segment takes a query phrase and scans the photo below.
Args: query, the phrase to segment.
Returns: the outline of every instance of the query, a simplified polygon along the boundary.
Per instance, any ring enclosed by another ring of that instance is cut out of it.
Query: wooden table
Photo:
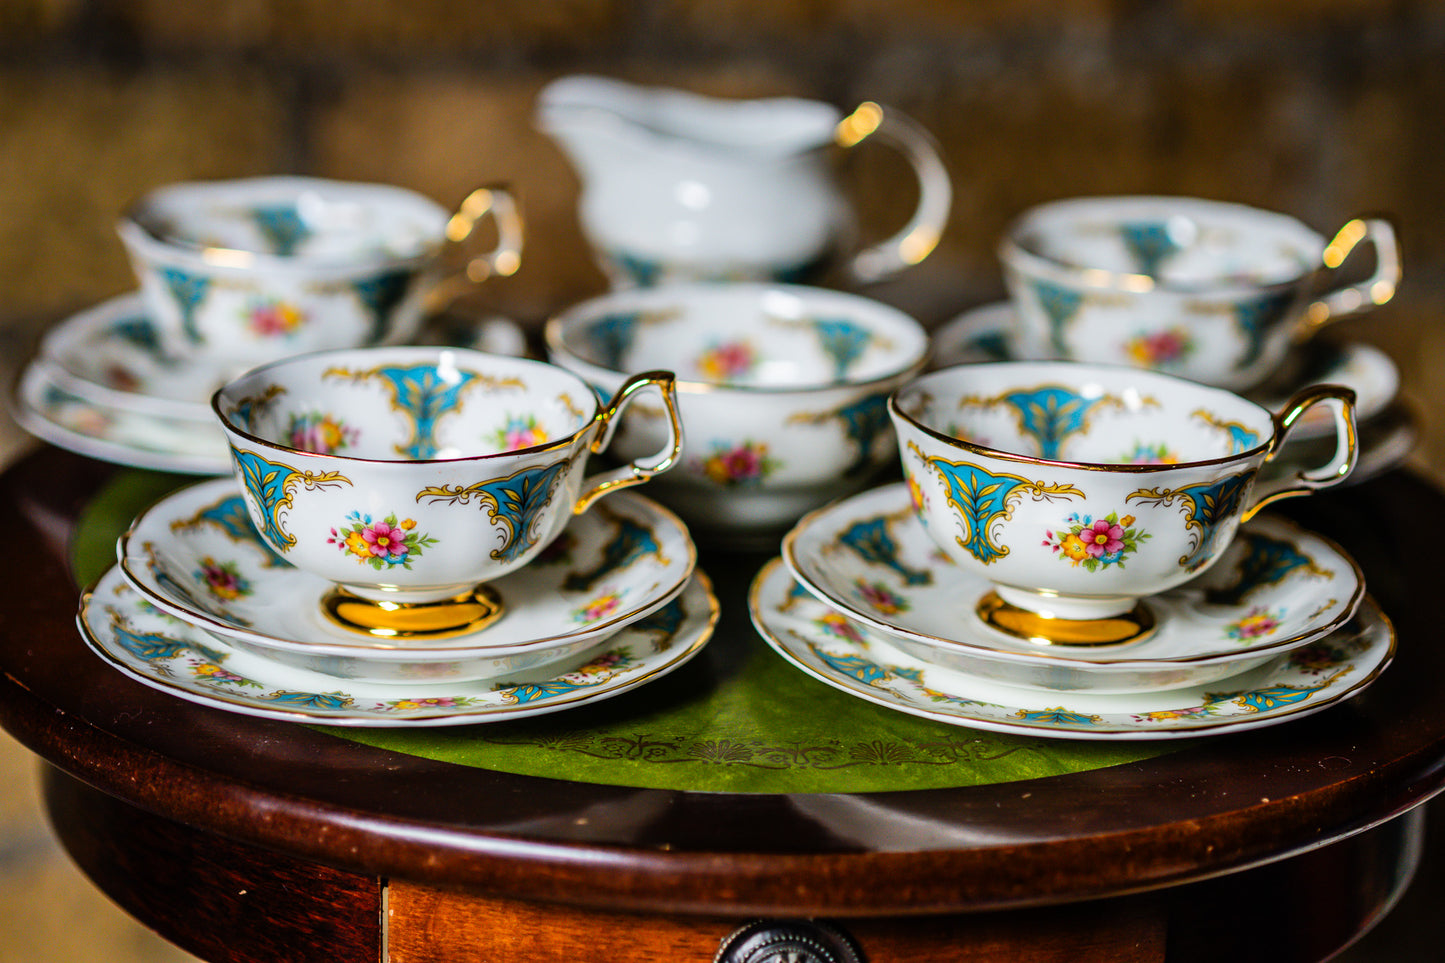
[[[1403,471],[1288,505],[1296,519],[1339,540],[1356,558],[1401,637],[1396,663],[1362,696],[1308,718],[1250,732],[1195,740],[1170,754],[1088,772],[964,788],[849,794],[718,793],[587,784],[453,765],[364,745],[309,727],[251,718],[185,702],[129,680],[89,654],[72,624],[77,596],[66,547],[81,509],[113,469],[54,449],[41,449],[0,475],[0,525],[8,546],[0,643],[0,724],[49,763],[43,789],[56,832],[84,873],[128,911],[189,951],[214,961],[377,960],[384,945],[391,963],[451,960],[711,960],[728,937],[755,920],[794,922],[733,943],[729,961],[1209,960],[1251,946],[1274,961],[1319,960],[1349,942],[1391,904],[1419,857],[1423,804],[1445,784],[1445,652],[1434,637],[1438,535],[1445,495]],[[704,674],[756,640],[741,608],[748,581],[764,556],[704,555],[725,609],[717,637],[686,671]]]

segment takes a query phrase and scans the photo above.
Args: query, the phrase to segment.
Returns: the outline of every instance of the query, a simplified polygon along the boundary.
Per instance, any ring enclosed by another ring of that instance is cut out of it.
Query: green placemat
[[[315,727],[340,738],[449,763],[521,774],[622,786],[699,791],[764,792],[867,792],[968,786],[1079,772],[1148,758],[1183,747],[1181,742],[1076,742],[989,733],[910,716],[857,699],[802,674],[771,651],[752,629],[744,602],[749,571],[713,571],[723,608],[716,636],[697,658],[670,676],[607,701],[546,716],[458,727],[388,728]],[[82,585],[97,579],[114,560],[114,540],[138,512],[188,479],[128,470],[105,487],[82,515],[74,544],[74,566]]]

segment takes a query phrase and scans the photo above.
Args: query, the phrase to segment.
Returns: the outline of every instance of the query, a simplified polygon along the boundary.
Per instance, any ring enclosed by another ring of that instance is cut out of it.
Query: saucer
[[[349,682],[291,667],[240,650],[152,607],[127,584],[117,568],[112,568],[81,600],[77,621],[87,645],[100,657],[138,682],[196,703],[248,715],[285,721],[344,726],[435,726],[507,721],[553,712],[610,698],[662,677],[695,657],[711,636],[720,609],[705,574],[698,571],[682,594],[647,618],[635,622],[597,644],[583,664],[560,675],[544,670],[519,673],[502,681],[413,685]]]
[[[784,540],[781,553],[797,581],[835,610],[890,637],[890,644],[929,662],[1008,684],[1063,690],[1118,692],[1202,684],[1249,669],[1340,628],[1354,612],[1364,595],[1364,580],[1356,564],[1339,547],[1284,520],[1262,515],[1241,526],[1233,542],[1210,569],[1184,585],[1144,601],[1156,619],[1156,631],[1139,641],[1111,646],[1042,645],[992,629],[974,614],[975,605],[993,586],[986,580],[957,567],[939,551],[914,515],[906,483],[895,483],[843,500],[803,518]]]
[[[341,677],[390,682],[426,677],[481,678],[515,670],[523,660],[534,667],[544,655],[561,660],[659,609],[683,591],[696,566],[696,552],[685,526],[670,512],[638,494],[619,491],[572,520],[547,550],[526,566],[491,583],[507,605],[502,617],[481,630],[437,641],[385,640],[349,631],[324,617],[319,600],[334,586],[326,579],[297,569],[271,552],[253,529],[236,482],[229,477],[198,483],[169,495],[140,515],[118,542],[122,575],[152,604],[203,631],[280,662]]]
[[[1362,422],[1380,413],[1396,396],[1400,383],[1399,369],[1385,352],[1364,343],[1335,344],[1325,339],[1315,339],[1302,351],[1294,364],[1270,384],[1245,395],[1273,412],[1281,409],[1293,392],[1313,383],[1340,383],[1357,391],[1356,418]],[[1012,304],[1004,300],[967,311],[939,327],[933,334],[934,367],[945,367],[963,363],[1051,359],[1021,357],[1012,337],[1018,325]],[[1326,411],[1308,412],[1293,433],[1292,440],[1333,434],[1333,419]]]
[[[49,366],[30,363],[22,371],[14,390],[14,418],[26,431],[54,445],[102,461],[151,470],[202,475],[229,474],[230,468],[229,448],[219,426],[140,413],[102,406],[54,384],[48,374]]]
[[[835,688],[887,708],[959,726],[1041,737],[1087,740],[1155,740],[1211,735],[1262,727],[1305,716],[1359,693],[1385,669],[1394,655],[1395,635],[1392,625],[1370,598],[1342,629],[1254,669],[1213,683],[1163,691],[1114,694],[1045,692],[1002,685],[917,659],[895,648],[891,639],[830,609],[798,585],[780,560],[773,560],[757,575],[750,592],[750,611],[756,628],[775,651],[806,673]]]

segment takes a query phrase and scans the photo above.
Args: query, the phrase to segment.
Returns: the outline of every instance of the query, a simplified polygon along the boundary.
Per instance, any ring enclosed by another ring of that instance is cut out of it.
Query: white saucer
[[[167,355],[137,292],[112,298],[60,321],[42,337],[37,353],[25,364],[15,390],[16,419],[27,431],[55,445],[100,460],[147,469],[218,476],[230,472],[229,450],[209,405],[212,392],[240,372],[220,362],[192,356],[180,361]],[[528,348],[520,326],[507,318],[491,317],[471,324],[450,323],[448,318],[433,319],[420,335],[419,343],[446,343],[501,354],[522,355]]]
[[[851,619],[893,637],[890,644],[932,663],[1012,685],[1099,692],[1118,692],[1204,684],[1249,669],[1342,627],[1364,597],[1364,579],[1355,563],[1339,547],[1284,520],[1261,516],[1242,526],[1228,549],[1210,569],[1181,587],[1145,600],[1158,622],[1153,634],[1139,641],[1112,646],[1041,645],[994,630],[975,615],[975,604],[993,587],[985,579],[955,566],[938,550],[913,513],[906,484],[896,482],[835,503],[806,516],[783,540],[782,553],[795,578],[824,602]]]
[[[1163,691],[1111,695],[1045,692],[1001,685],[909,657],[880,634],[835,612],[799,586],[779,559],[761,570],[750,591],[750,609],[755,626],[775,651],[806,673],[835,688],[884,707],[954,725],[1031,736],[1086,740],[1156,740],[1219,734],[1267,726],[1308,715],[1363,691],[1391,662],[1396,641],[1393,626],[1370,599],[1341,630],[1250,671],[1211,684]],[[790,697],[807,698],[801,691]]]
[[[1334,383],[1353,388],[1357,393],[1356,420],[1363,421],[1380,413],[1395,398],[1400,386],[1399,369],[1386,353],[1373,346],[1361,343],[1338,345],[1318,339],[1298,358],[1296,368],[1284,374],[1274,385],[1249,393],[1251,399],[1275,412],[1282,408],[1292,393],[1312,383]],[[1012,336],[1017,327],[1015,308],[1005,300],[965,312],[932,332],[934,367],[973,362],[1048,359],[1020,357]],[[1292,439],[1303,439],[1333,433],[1333,417],[1324,410],[1307,413],[1294,432]]]
[[[553,712],[617,696],[671,672],[696,655],[711,636],[719,607],[706,576],[699,571],[679,597],[646,619],[634,623],[598,644],[584,664],[561,675],[535,671],[502,681],[414,686],[350,682],[286,666],[239,650],[148,605],[114,567],[81,600],[77,621],[87,645],[101,658],[139,682],[196,703],[248,715],[285,721],[344,726],[435,726],[507,721]]]
[[[253,529],[235,480],[227,478],[201,482],[171,494],[143,513],[119,539],[120,567],[125,579],[157,607],[233,645],[297,667],[351,679],[385,682],[492,677],[575,655],[623,627],[654,612],[683,591],[696,566],[696,550],[683,523],[668,510],[633,492],[616,492],[572,520],[548,550],[526,566],[492,583],[507,607],[501,618],[480,631],[442,640],[384,640],[349,631],[324,617],[319,601],[333,583],[299,570],[272,553]]]
[[[151,470],[203,475],[217,475],[230,473],[229,449],[218,424],[173,419],[100,406],[55,384],[49,377],[47,366],[30,363],[22,370],[14,394],[14,418],[26,431],[54,445],[99,460]]]

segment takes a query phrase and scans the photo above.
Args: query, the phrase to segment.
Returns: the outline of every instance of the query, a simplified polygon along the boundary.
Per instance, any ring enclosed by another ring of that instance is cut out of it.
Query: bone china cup
[[[527,564],[562,531],[568,520],[607,493],[643,482],[674,464],[682,439],[676,418],[664,415],[663,443],[619,468],[584,477],[588,455],[609,445],[621,411],[645,393],[654,395],[660,411],[675,412],[673,378],[667,371],[626,377],[605,405],[581,379],[550,364],[459,349],[396,347],[315,353],[256,368],[220,389],[211,402],[230,444],[233,467],[253,524],[269,547],[290,564],[336,583],[321,605],[334,622],[375,636],[435,638],[475,630],[499,618],[505,604],[485,583]]]
[[[523,228],[512,195],[500,188],[479,188],[452,214],[420,194],[394,186],[298,177],[268,177],[165,185],[146,195],[126,211],[116,227],[136,273],[147,309],[168,354],[222,359],[238,370],[293,354],[405,341],[416,331],[425,312],[439,308],[471,284],[491,274],[512,274],[519,264]],[[489,217],[496,222],[498,245],[454,271],[450,263],[472,248],[469,240],[476,225]]]
[[[1224,551],[1241,523],[1275,500],[1335,485],[1347,478],[1356,458],[1353,391],[1337,385],[1313,385],[1298,392],[1277,414],[1227,391],[1137,369],[1059,362],[959,365],[925,375],[900,389],[888,402],[915,511],[929,537],[955,564],[992,582],[992,591],[969,603],[986,623],[1013,636],[1060,644],[1112,644],[1146,638],[1155,623],[1146,598],[1180,584],[1209,568]],[[1261,468],[1276,456],[1303,413],[1320,404],[1333,414],[1338,448],[1326,465],[1277,479],[1261,478]]]
[[[858,296],[813,287],[759,283],[699,283],[617,292],[577,305],[548,321],[546,339],[551,360],[585,378],[604,393],[616,391],[630,370],[660,368],[677,372],[679,405],[689,448],[683,464],[654,486],[655,496],[680,514],[700,540],[737,545],[773,542],[800,516],[830,500],[862,489],[897,453],[886,413],[887,394],[922,370],[928,351],[927,333],[913,318],[884,304]],[[656,448],[666,430],[664,412],[637,405],[630,410],[614,449],[625,458]]]
[[[1259,385],[1281,366],[1291,348],[1327,323],[1390,301],[1401,276],[1395,235],[1389,221],[1373,218],[1351,220],[1329,241],[1292,217],[1247,206],[1189,198],[1144,196],[1081,198],[1043,204],[1027,211],[1008,228],[999,248],[1005,279],[1020,320],[1017,346],[1022,358],[1134,365],[1241,392]],[[1342,283],[1337,270],[1353,249],[1367,241],[1374,248],[1375,268],[1370,277],[1353,284]]]

